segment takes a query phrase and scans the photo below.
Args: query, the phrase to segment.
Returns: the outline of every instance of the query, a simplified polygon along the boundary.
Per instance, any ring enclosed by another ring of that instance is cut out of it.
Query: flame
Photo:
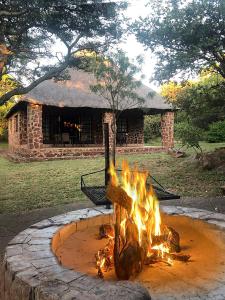
[[[133,170],[130,169],[128,163],[125,161],[123,161],[122,166],[121,178],[118,176],[113,164],[111,162],[109,171],[111,178],[111,184],[115,186],[120,185],[132,200],[132,205],[130,213],[125,215],[122,219],[120,225],[120,229],[122,238],[126,239],[126,225],[128,219],[135,223],[138,230],[138,241],[141,247],[147,240],[148,247],[148,251],[147,256],[150,256],[152,250],[157,250],[158,256],[164,257],[165,253],[169,253],[170,249],[163,243],[159,245],[152,245],[153,236],[159,236],[162,234],[161,229],[161,218],[158,200],[151,185],[148,189],[147,180],[148,172],[143,172],[138,170],[136,165]],[[168,263],[172,263],[169,260]]]
[[[165,262],[171,266],[173,262],[169,253],[171,251],[167,240],[171,237],[172,233],[167,229],[166,233],[167,239],[164,238],[165,234],[165,225],[163,228],[160,212],[158,200],[152,186],[147,184],[148,172],[139,171],[136,165],[131,171],[127,162],[123,160],[121,176],[118,175],[113,164],[111,162],[109,171],[110,177],[110,184],[116,187],[122,188],[131,199],[131,208],[122,210],[119,222],[119,234],[121,239],[125,245],[129,238],[134,238],[133,234],[135,235],[135,239],[144,250],[147,258],[156,258],[156,260]],[[96,256],[96,267],[98,270],[98,276],[103,278],[103,271],[110,268],[113,263],[113,258],[114,236],[108,234],[108,243],[105,248],[99,250]],[[129,232],[129,225],[132,226],[135,224],[135,233]],[[114,219],[116,218],[116,214],[114,214]]]

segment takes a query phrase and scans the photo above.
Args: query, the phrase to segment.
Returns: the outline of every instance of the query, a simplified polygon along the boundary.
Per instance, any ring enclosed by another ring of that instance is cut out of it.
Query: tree
[[[217,121],[224,120],[225,116],[225,103],[224,99],[225,89],[225,79],[220,75],[207,71],[203,71],[195,81],[190,81],[186,83],[183,87],[181,91],[177,95],[176,100],[176,104],[180,109],[181,111],[185,112],[186,117],[193,125],[203,129],[208,129],[209,124]]]
[[[41,82],[53,78],[64,78],[69,74],[61,73],[69,66],[79,66],[79,59],[74,55],[79,51],[85,49],[92,49],[97,50],[109,47],[112,42],[116,42],[121,36],[123,30],[121,26],[123,20],[121,12],[127,5],[123,3],[107,2],[100,0],[95,1],[79,0],[7,0],[0,3],[0,84],[2,84],[2,76],[8,74],[14,74],[16,79],[20,80],[20,85],[4,94],[0,98],[0,104],[3,104],[13,96],[27,93]]]
[[[3,139],[7,139],[7,121],[5,118],[6,114],[15,103],[15,101],[14,96],[11,100],[6,103],[2,105],[0,105],[0,140]],[[18,84],[12,76],[7,75],[3,75],[2,78],[0,88],[0,96],[5,94],[7,92],[18,86]]]
[[[164,82],[176,75],[180,75],[182,79],[187,77],[188,74],[201,70],[202,68],[211,67],[219,73],[225,79],[225,0],[194,0],[190,1],[182,0],[167,0],[161,1],[155,0],[151,0],[149,4],[149,16],[139,19],[133,26],[133,30],[136,35],[138,40],[155,53],[158,59],[154,75],[154,78],[160,82]]]
[[[160,86],[160,94],[167,99],[167,101],[175,105],[176,105],[177,97],[181,92],[183,87],[183,85],[174,81],[170,81]]]
[[[116,135],[116,122],[120,114],[123,110],[138,106],[139,105],[144,102],[144,98],[140,97],[137,92],[137,89],[141,86],[141,82],[139,80],[135,80],[134,77],[137,73],[141,71],[141,65],[142,61],[140,57],[137,58],[139,65],[138,67],[133,63],[131,63],[123,51],[119,51],[109,56],[111,57],[97,56],[93,59],[89,66],[89,71],[92,71],[96,79],[96,84],[90,86],[91,90],[98,95],[103,97],[108,103],[113,115],[112,126],[113,137],[113,141],[112,158],[115,166]]]

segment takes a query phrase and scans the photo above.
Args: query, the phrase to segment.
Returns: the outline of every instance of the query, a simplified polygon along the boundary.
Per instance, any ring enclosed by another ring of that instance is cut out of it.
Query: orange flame
[[[123,161],[122,166],[122,170],[121,177],[118,176],[113,164],[111,163],[109,172],[111,177],[111,184],[115,186],[121,185],[121,187],[128,195],[132,200],[132,206],[131,210],[129,214],[125,215],[120,224],[122,238],[126,239],[125,233],[126,223],[128,218],[135,223],[138,230],[138,235],[139,243],[142,247],[142,243],[146,242],[147,238],[148,248],[148,254],[146,255],[151,255],[151,250],[158,250],[159,255],[163,257],[165,252],[169,254],[169,248],[163,243],[159,245],[152,246],[152,236],[161,236],[161,218],[158,199],[157,198],[152,187],[153,186],[148,187],[147,182],[148,172],[140,172],[136,166],[132,171],[127,162]]]

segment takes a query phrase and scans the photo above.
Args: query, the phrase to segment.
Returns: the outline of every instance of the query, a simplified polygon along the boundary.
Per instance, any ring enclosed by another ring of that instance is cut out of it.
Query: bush
[[[220,121],[212,123],[209,125],[209,129],[206,136],[207,141],[210,142],[214,143],[217,142],[224,142],[225,140],[225,119],[224,121]]]
[[[153,115],[149,116],[146,116],[144,122],[144,139],[145,143],[146,143],[155,138],[161,136],[161,116],[159,115]]]
[[[202,130],[197,127],[196,127],[189,123],[185,122],[183,122],[175,124],[175,136],[182,144],[182,146],[185,146],[194,148],[195,150],[199,149],[202,152],[201,148],[199,144],[199,141],[202,140],[203,132]]]

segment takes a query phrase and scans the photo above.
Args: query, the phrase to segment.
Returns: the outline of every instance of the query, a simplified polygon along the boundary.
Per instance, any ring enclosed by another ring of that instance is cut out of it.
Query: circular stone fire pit
[[[99,279],[95,276],[91,276],[76,270],[69,269],[61,265],[55,255],[60,247],[73,235],[77,232],[84,231],[88,228],[110,222],[112,217],[112,210],[108,210],[102,207],[86,209],[70,212],[65,214],[50,218],[33,225],[19,234],[11,241],[6,249],[5,259],[0,274],[0,300],[53,300],[60,299],[64,300],[75,299],[136,299],[159,299],[205,299],[203,300],[211,299],[215,300],[224,299],[225,289],[225,260],[222,259],[225,252],[221,250],[221,258],[215,250],[215,262],[220,260],[220,264],[210,279],[203,276],[200,284],[193,277],[193,282],[185,279],[185,275],[182,280],[182,291],[175,287],[159,290],[151,289],[151,285],[154,281],[154,278],[149,278],[149,285],[143,285],[135,281],[123,281],[103,280]],[[168,215],[176,215],[189,217],[191,227],[194,218],[216,226],[209,226],[210,236],[207,236],[213,244],[213,237],[221,243],[216,246],[225,249],[225,215],[198,209],[178,207],[169,207],[165,206],[161,209]],[[176,275],[176,266],[167,267],[166,273],[171,273],[171,281]],[[207,243],[202,250],[202,255],[207,256],[208,247]],[[188,268],[195,264],[195,256],[192,261],[188,264]],[[191,247],[187,250],[191,253]],[[73,258],[79,261],[79,257]],[[182,235],[181,237],[181,247],[182,245]],[[163,285],[167,286],[166,281]],[[199,231],[203,230],[199,227]]]

